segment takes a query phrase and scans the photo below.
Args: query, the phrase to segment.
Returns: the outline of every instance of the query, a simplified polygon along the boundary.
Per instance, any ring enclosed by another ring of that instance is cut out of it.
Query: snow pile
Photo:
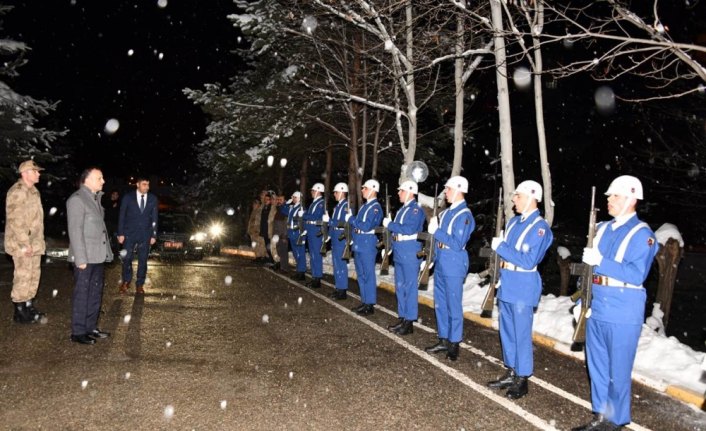
[[[655,233],[658,242],[662,245],[666,244],[669,239],[673,238],[678,241],[681,248],[685,247],[684,246],[684,242],[682,237],[678,229],[675,225],[668,223],[664,223]]]

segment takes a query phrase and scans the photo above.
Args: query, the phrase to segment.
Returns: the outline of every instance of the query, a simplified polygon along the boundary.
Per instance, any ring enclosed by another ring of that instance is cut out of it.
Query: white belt
[[[601,285],[605,286],[622,288],[641,289],[644,287],[641,285],[636,285],[628,283],[623,282],[617,279],[611,277],[599,275],[594,275],[593,280],[593,284]]]
[[[353,231],[357,234],[362,234],[366,235],[375,234],[375,230],[374,229],[369,231],[362,231],[358,229],[356,229]]]
[[[402,241],[417,240],[417,234],[415,233],[416,234],[406,235],[402,235],[398,234],[393,236],[393,240],[398,241]]]
[[[536,272],[537,268],[536,266],[530,269],[525,269],[511,263],[504,261],[501,264],[501,268],[506,269],[511,271],[522,272]]]
[[[304,223],[312,225],[315,225],[319,222],[315,221],[307,221]]]

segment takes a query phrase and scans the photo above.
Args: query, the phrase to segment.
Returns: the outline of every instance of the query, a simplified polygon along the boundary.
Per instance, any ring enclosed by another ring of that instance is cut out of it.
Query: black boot
[[[413,333],[413,321],[411,320],[404,320],[401,326],[395,331],[393,331],[402,336]]]
[[[444,352],[448,351],[448,340],[446,339],[440,338],[437,344],[425,348],[425,351],[429,353],[435,353]]]
[[[34,298],[30,300],[25,302],[25,307],[28,312],[32,318],[36,321],[37,321],[44,317],[46,313],[43,313],[38,310],[34,307],[34,302],[36,301]]]
[[[276,271],[280,270],[280,262],[275,262],[272,267],[272,269]]]
[[[361,303],[360,305],[352,307],[351,310],[352,311],[357,313],[364,309],[366,305]]]
[[[602,414],[594,413],[593,419],[590,422],[578,427],[572,428],[571,431],[617,431],[622,430],[622,426],[614,424],[605,418]]]
[[[458,359],[459,353],[459,343],[449,343],[447,352],[446,357],[447,358],[452,361],[456,361]]]
[[[300,281],[304,281],[306,279],[305,274],[304,272],[296,272],[296,274],[293,278],[296,280]]]
[[[329,296],[333,299],[338,300],[343,300],[347,299],[347,290],[343,289],[337,289]]]
[[[308,285],[309,287],[313,289],[317,289],[321,287],[321,283],[319,278],[312,278],[311,282]]]
[[[506,393],[506,397],[510,399],[518,399],[524,397],[528,392],[528,377],[524,376],[515,376],[513,384],[509,387]]]
[[[387,326],[387,329],[392,332],[395,332],[403,325],[404,319],[400,317],[393,324]]]
[[[14,315],[13,319],[15,322],[23,324],[34,323],[35,321],[29,311],[26,307],[26,302],[14,303],[13,301],[14,309]]]
[[[366,316],[374,314],[374,304],[364,304],[364,306],[356,313],[362,316]]]
[[[513,369],[508,368],[506,373],[500,379],[488,382],[487,386],[494,389],[505,389],[510,387],[513,383],[516,375]]]

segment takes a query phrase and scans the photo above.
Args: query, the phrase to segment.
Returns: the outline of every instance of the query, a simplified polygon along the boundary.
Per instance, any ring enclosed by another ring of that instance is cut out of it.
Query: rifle
[[[381,233],[382,237],[381,241],[377,245],[377,249],[383,249],[384,251],[380,268],[380,275],[388,275],[389,271],[389,264],[390,260],[389,258],[392,252],[391,247],[391,233],[386,227],[382,226],[377,228],[376,229],[376,233]],[[386,211],[387,218],[391,218],[390,205],[390,197],[387,193],[387,184],[386,187],[386,195],[385,199]]]
[[[298,226],[299,234],[296,243],[297,246],[303,246],[305,242],[306,231],[305,228],[305,222],[302,215],[302,217],[297,217],[298,221]],[[301,204],[300,210],[304,211],[305,207],[304,194],[302,194],[300,200],[300,206]]]
[[[488,270],[489,280],[488,290],[482,303],[482,308],[481,317],[486,318],[491,318],[495,300],[496,286],[499,280],[500,266],[501,259],[495,251],[491,251]],[[499,198],[496,216],[495,237],[500,237],[504,224],[503,198],[502,187],[499,190]]]
[[[349,222],[339,222],[337,227],[341,227],[345,230],[339,236],[339,240],[345,240],[346,243],[342,255],[342,259],[346,260],[350,260],[351,256],[352,238],[352,230],[351,226]],[[350,202],[350,194],[347,198],[348,202],[348,207],[347,211],[351,211]]]
[[[575,302],[580,298],[581,300],[581,309],[580,314],[575,326],[572,338],[573,342],[571,349],[573,351],[580,351],[585,341],[586,321],[588,313],[590,309],[590,303],[592,299],[593,267],[584,263],[572,264],[572,274],[580,276],[580,288],[571,296],[571,300]],[[595,186],[592,187],[591,208],[589,216],[589,225],[587,239],[587,247],[592,249],[596,231],[596,218],[598,210],[595,206]]]
[[[419,232],[416,240],[423,241],[424,245],[421,251],[417,253],[417,258],[426,258],[425,263],[418,277],[418,289],[423,291],[428,289],[429,277],[429,273],[434,261],[434,236],[428,232]],[[436,184],[434,198],[432,219],[437,217],[438,199],[438,184]]]
[[[317,232],[317,237],[322,236],[322,243],[320,249],[320,254],[325,257],[327,253],[327,243],[329,236],[328,227],[329,227],[328,223],[321,220],[321,228],[318,234]],[[324,213],[327,214],[327,203],[324,199]],[[317,222],[317,226],[318,224],[320,222]]]

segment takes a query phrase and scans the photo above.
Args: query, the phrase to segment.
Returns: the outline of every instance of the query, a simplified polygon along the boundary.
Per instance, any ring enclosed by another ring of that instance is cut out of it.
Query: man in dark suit
[[[158,217],[158,202],[157,197],[149,192],[149,180],[144,177],[138,177],[136,184],[136,193],[130,192],[122,197],[118,225],[118,242],[123,245],[124,253],[120,251],[123,259],[122,282],[119,289],[121,294],[126,294],[132,279],[132,261],[135,248],[137,248],[138,265],[136,285],[136,294],[144,294],[144,287],[147,271],[147,262],[150,246],[156,242]]]
[[[74,266],[75,284],[72,299],[71,341],[89,345],[94,344],[96,339],[108,338],[110,334],[97,328],[104,282],[104,263],[112,261],[113,257],[104,220],[104,211],[101,205],[101,198],[104,181],[102,172],[96,168],[87,168],[81,175],[81,186],[67,201],[67,211],[68,233],[70,242],[69,257]]]

